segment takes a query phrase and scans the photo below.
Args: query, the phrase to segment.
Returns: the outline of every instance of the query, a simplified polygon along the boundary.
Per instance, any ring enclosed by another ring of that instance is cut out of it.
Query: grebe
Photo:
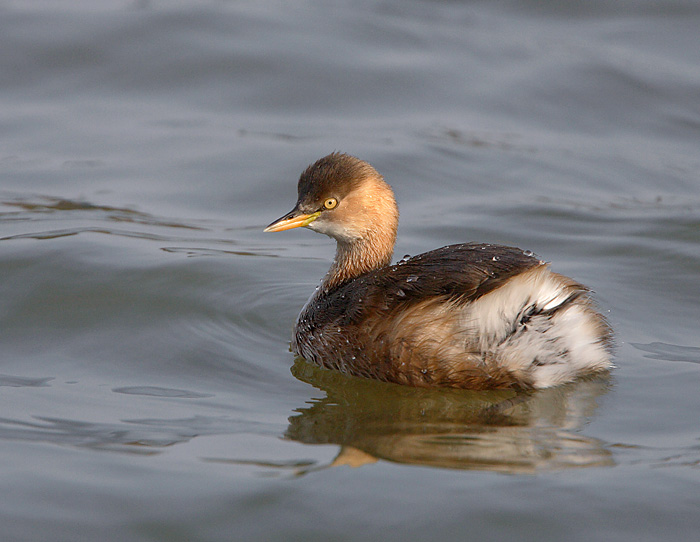
[[[495,388],[533,389],[550,387],[611,369],[611,331],[604,317],[595,310],[587,288],[567,277],[555,273],[534,255],[516,248],[487,244],[469,243],[446,246],[390,265],[398,227],[398,208],[391,188],[369,163],[347,154],[333,153],[308,166],[298,181],[298,200],[293,210],[268,226],[264,232],[275,232],[303,226],[337,240],[336,256],[325,278],[302,310],[295,325],[292,352],[318,365],[358,376],[414,386],[482,389]]]

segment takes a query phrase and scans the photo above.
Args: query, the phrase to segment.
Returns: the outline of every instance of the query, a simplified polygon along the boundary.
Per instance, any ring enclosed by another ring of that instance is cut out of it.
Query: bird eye
[[[335,198],[327,198],[324,202],[323,207],[328,210],[332,209],[336,207],[339,201]]]

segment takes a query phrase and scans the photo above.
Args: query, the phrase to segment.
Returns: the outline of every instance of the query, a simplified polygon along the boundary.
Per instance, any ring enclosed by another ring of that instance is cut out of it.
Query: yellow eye
[[[339,201],[335,198],[328,198],[324,201],[324,205],[323,203],[325,209],[330,210],[336,207]]]

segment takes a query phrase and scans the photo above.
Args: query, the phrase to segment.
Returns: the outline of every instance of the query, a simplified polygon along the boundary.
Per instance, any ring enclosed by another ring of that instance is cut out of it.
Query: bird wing
[[[325,314],[326,321],[336,321],[342,324],[351,324],[363,318],[369,312],[389,313],[396,309],[405,308],[432,298],[439,298],[465,304],[473,301],[501,286],[512,277],[530,269],[546,264],[533,255],[517,248],[488,244],[466,243],[447,246],[406,259],[396,264],[368,273],[338,287],[326,296],[324,306],[316,308]]]

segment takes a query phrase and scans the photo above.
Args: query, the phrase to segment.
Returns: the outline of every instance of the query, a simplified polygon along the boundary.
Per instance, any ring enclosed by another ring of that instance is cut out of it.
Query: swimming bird
[[[491,244],[469,243],[446,246],[391,264],[398,224],[398,209],[392,189],[370,164],[346,153],[332,153],[316,161],[302,173],[298,182],[298,199],[293,210],[269,225],[264,232],[277,232],[301,226],[331,237],[338,242],[334,261],[325,277],[302,310],[294,327],[292,352],[317,365],[353,375],[413,386],[481,389],[500,388],[529,389],[546,388],[611,369],[611,331],[604,317],[596,310],[587,288],[570,278],[551,271],[549,265],[530,253],[516,248]]]

